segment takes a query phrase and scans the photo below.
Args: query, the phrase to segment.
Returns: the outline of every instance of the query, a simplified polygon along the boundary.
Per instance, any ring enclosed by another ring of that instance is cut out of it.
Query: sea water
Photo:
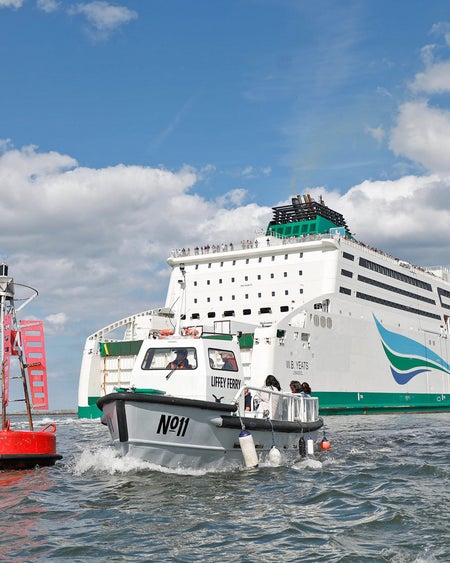
[[[450,413],[326,417],[326,432],[332,448],[280,466],[264,463],[257,469],[215,473],[170,471],[131,459],[120,459],[112,449],[107,429],[97,420],[80,420],[66,416],[35,419],[36,430],[50,421],[57,423],[57,451],[65,457],[53,467],[17,472],[0,472],[0,561],[23,562],[65,561],[76,562],[154,561],[169,562],[291,562],[425,562],[450,561],[449,513]],[[13,425],[23,426],[20,420],[13,419]]]

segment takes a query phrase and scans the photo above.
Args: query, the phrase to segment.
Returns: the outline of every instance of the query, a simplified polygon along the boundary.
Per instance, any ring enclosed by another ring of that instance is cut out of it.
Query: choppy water
[[[29,562],[56,561],[86,562],[90,561],[259,562],[298,561],[325,562],[423,562],[450,561],[449,513],[450,509],[449,474],[450,450],[449,446],[450,414],[418,415],[327,417],[327,435],[332,444],[331,450],[289,466],[271,467],[267,465],[254,470],[184,475],[117,458],[110,446],[107,429],[98,422],[62,417],[52,420],[57,423],[58,452],[65,458],[54,467],[22,472],[0,472],[0,561]],[[36,429],[50,420],[35,418]]]

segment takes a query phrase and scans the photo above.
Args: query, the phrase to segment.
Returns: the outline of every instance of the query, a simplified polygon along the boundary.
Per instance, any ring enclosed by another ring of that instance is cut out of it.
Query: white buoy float
[[[257,467],[259,463],[253,438],[250,432],[244,428],[239,435],[239,441],[244,460],[245,466],[248,468]]]
[[[279,465],[281,462],[281,453],[279,449],[275,446],[272,446],[269,452],[269,461],[273,464]]]
[[[314,453],[314,442],[311,436],[310,435],[307,439],[307,451],[308,455],[313,455]]]

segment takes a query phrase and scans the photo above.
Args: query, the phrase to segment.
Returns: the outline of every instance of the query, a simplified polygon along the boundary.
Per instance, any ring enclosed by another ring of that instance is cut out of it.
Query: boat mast
[[[0,332],[1,336],[0,341],[1,378],[2,404],[2,429],[4,430],[7,425],[6,413],[7,399],[6,363],[5,350],[5,320],[6,302],[12,300],[14,295],[14,287],[12,278],[8,278],[8,266],[3,263],[0,266]]]

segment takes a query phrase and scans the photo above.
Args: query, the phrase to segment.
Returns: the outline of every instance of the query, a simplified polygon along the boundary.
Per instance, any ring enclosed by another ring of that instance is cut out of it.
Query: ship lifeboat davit
[[[53,466],[57,460],[62,459],[62,456],[56,453],[56,437],[55,435],[56,427],[52,422],[39,431],[15,430],[11,430],[8,424],[6,429],[0,430],[0,469],[29,469],[38,466]]]

